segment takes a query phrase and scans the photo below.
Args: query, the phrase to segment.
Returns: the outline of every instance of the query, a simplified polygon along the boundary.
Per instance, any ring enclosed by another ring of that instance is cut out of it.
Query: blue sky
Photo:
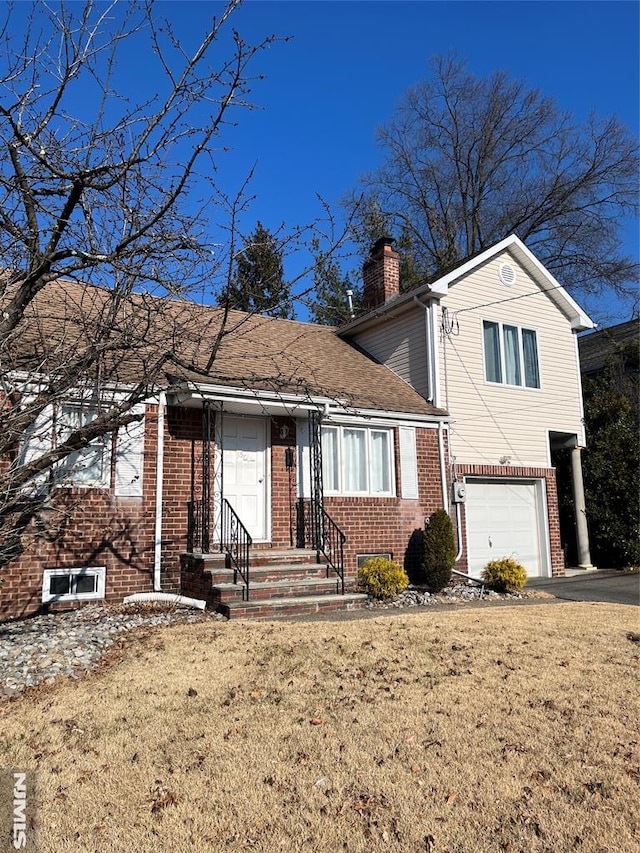
[[[526,2],[466,2],[395,2],[368,0],[246,0],[230,21],[246,41],[257,43],[271,34],[287,39],[256,55],[250,71],[264,78],[253,82],[251,98],[257,109],[236,112],[237,127],[229,127],[221,143],[231,149],[220,154],[216,181],[230,194],[239,187],[253,165],[256,171],[249,191],[256,197],[242,224],[248,233],[258,220],[274,231],[284,222],[290,228],[310,223],[323,213],[318,194],[340,215],[339,201],[364,173],[380,164],[381,153],[376,144],[376,127],[389,119],[405,90],[428,75],[428,60],[435,54],[456,51],[474,75],[485,75],[500,69],[555,98],[559,106],[583,121],[592,110],[602,117],[615,113],[638,135],[640,119],[639,2]],[[194,47],[223,4],[214,0],[164,0],[157,5],[189,46]],[[140,98],[155,93],[156,82],[149,56],[128,43],[120,70]],[[632,307],[612,297],[596,298],[578,297],[593,319],[606,326],[627,319]],[[626,250],[638,259],[640,251],[637,222],[624,231]],[[298,255],[287,259],[285,268],[289,278],[298,275],[306,259]],[[95,98],[86,92],[77,108],[91,110]],[[16,18],[33,7],[31,3],[17,4]],[[219,46],[221,60],[229,57],[228,41]],[[311,286],[310,276],[298,288]]]
[[[467,60],[470,71],[480,76],[501,68],[555,98],[562,107],[584,120],[592,109],[601,116],[615,113],[637,133],[639,126],[639,4],[635,2],[356,2],[250,0],[238,11],[233,24],[250,41],[270,33],[292,37],[290,41],[275,45],[257,58],[253,70],[266,76],[254,86],[253,100],[261,109],[240,116],[240,124],[228,140],[234,148],[226,162],[229,177],[238,177],[256,163],[253,191],[257,196],[249,217],[275,229],[282,221],[292,226],[308,222],[320,213],[316,193],[334,205],[365,171],[376,166],[381,156],[375,142],[375,127],[389,118],[405,89],[427,75],[429,56],[454,50]],[[627,319],[630,308],[615,299],[581,299],[596,320],[606,324]],[[207,2],[164,2],[163,12],[188,16],[192,27],[208,17],[214,4]],[[637,224],[624,232],[628,251],[640,255]]]

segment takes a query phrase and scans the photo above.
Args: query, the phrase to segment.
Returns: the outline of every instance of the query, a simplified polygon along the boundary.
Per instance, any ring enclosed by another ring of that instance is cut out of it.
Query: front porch
[[[204,400],[202,404],[202,439],[199,453],[192,452],[190,499],[187,503],[186,551],[180,555],[180,586],[182,594],[203,599],[208,606],[228,616],[257,617],[316,612],[360,605],[367,598],[352,592],[353,579],[345,584],[344,553],[345,535],[326,512],[323,505],[319,414],[307,411],[304,418],[274,413],[267,417],[227,411],[223,405]],[[303,478],[312,495],[301,498]]]
[[[262,619],[295,616],[317,613],[359,609],[367,602],[367,595],[354,592],[349,581],[343,594],[340,579],[331,569],[326,560],[314,551],[294,548],[277,549],[255,548],[251,554],[248,568],[250,582],[248,600],[243,583],[234,582],[234,570],[226,553],[185,554],[181,555],[181,584],[182,594],[205,600],[208,608],[216,610],[231,618],[255,618]]]

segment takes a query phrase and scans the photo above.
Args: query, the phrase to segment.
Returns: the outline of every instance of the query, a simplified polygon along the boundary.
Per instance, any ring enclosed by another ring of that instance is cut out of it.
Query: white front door
[[[255,418],[235,418],[224,416],[222,441],[223,453],[223,497],[227,499],[248,531],[254,541],[266,541],[268,533],[267,516],[267,441],[266,420]]]
[[[512,556],[525,567],[528,575],[533,577],[546,574],[543,562],[541,519],[537,484],[531,481],[466,479],[466,519],[468,551],[468,568],[470,576],[478,578],[488,561]]]

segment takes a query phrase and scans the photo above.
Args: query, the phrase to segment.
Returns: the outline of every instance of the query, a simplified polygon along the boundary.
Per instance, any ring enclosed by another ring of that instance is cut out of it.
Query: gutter
[[[154,567],[153,584],[154,592],[161,593],[161,556],[162,534],[163,486],[165,420],[166,396],[165,391],[161,391],[159,395],[157,418],[157,443],[156,466],[156,491],[155,514],[154,555]]]

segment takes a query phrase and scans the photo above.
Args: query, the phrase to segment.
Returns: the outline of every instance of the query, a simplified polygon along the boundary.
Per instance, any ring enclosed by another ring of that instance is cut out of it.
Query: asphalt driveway
[[[640,605],[640,576],[637,572],[632,573],[609,570],[600,570],[596,572],[586,572],[582,575],[560,578],[530,579],[526,587],[542,590],[550,593],[559,599],[574,601],[587,601],[636,605]]]

